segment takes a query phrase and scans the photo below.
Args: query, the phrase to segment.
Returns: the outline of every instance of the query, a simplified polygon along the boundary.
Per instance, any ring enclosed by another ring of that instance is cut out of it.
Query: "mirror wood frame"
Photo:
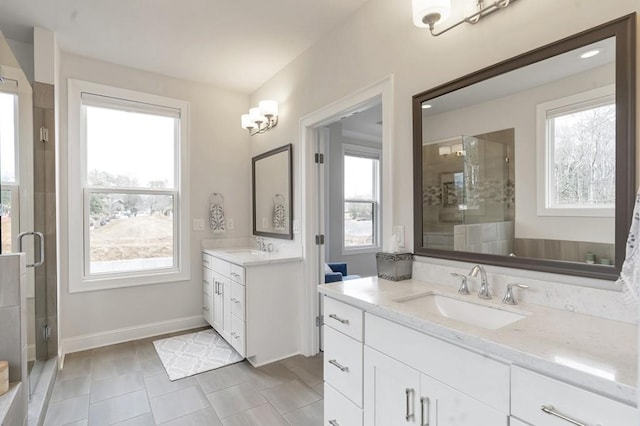
[[[617,280],[626,252],[626,242],[635,201],[636,129],[636,12],[498,63],[413,96],[412,106],[413,116],[414,216],[414,255],[523,269],[608,280]],[[616,93],[616,175],[615,262],[613,266],[533,258],[524,258],[487,254],[423,248],[422,135],[422,103],[429,100],[514,70],[613,36],[616,36]]]
[[[292,144],[288,144],[283,146],[266,152],[252,158],[252,207],[253,229],[253,235],[273,238],[293,240],[293,187],[292,170],[293,166],[292,159]],[[287,152],[288,174],[288,183],[287,188],[289,204],[288,215],[288,229],[286,233],[282,233],[259,231],[257,229],[256,206],[256,162],[283,152]]]

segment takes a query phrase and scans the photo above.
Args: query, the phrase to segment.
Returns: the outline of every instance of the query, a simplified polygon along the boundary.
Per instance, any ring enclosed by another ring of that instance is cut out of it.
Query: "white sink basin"
[[[487,329],[495,330],[520,320],[526,317],[529,313],[505,310],[476,303],[462,300],[433,293],[424,294],[406,297],[395,301],[404,305],[438,313],[443,316],[458,321]]]

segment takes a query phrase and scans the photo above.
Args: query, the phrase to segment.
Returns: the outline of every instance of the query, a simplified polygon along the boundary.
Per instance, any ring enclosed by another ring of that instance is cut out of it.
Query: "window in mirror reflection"
[[[544,145],[547,153],[545,160],[546,179],[545,192],[545,214],[556,215],[574,215],[580,213],[585,216],[613,216],[615,204],[615,136],[616,114],[614,87],[608,86],[538,105],[538,115],[542,113],[546,128]]]
[[[353,146],[345,148],[343,159],[344,185],[344,198],[343,247],[348,250],[370,248],[376,247],[378,239],[379,197],[379,163],[380,154],[378,150],[373,150]]]
[[[17,107],[18,97],[16,93],[17,84],[10,80],[5,80],[0,86],[0,168],[1,172],[0,179],[0,202],[1,238],[0,253],[12,253],[12,237],[18,233],[18,211],[19,189],[16,171],[17,158],[16,154],[17,144],[16,132],[17,118]]]

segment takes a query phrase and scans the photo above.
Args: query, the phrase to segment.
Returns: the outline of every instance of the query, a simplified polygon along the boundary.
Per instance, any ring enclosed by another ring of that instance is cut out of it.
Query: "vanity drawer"
[[[325,325],[324,336],[325,340],[324,347],[324,378],[326,382],[330,384],[358,406],[362,407],[363,365],[363,344]]]
[[[363,426],[363,413],[361,409],[355,405],[342,395],[329,384],[325,382],[324,387],[324,425],[333,426]]]
[[[213,322],[213,299],[211,295],[206,295],[208,294],[203,293],[203,300],[202,311],[204,319],[210,324],[214,323]]]
[[[235,315],[239,319],[245,322],[245,288],[244,286],[232,281],[231,284],[231,297],[230,302],[232,315]]]
[[[245,322],[239,319],[235,316],[231,314],[231,322],[230,343],[238,353],[244,357],[246,355],[245,346],[246,337],[245,330]]]
[[[243,267],[234,264],[230,264],[230,278],[237,283],[244,285],[245,283],[245,271]]]
[[[206,268],[212,269],[212,256],[206,253],[202,253],[202,258],[203,266]]]
[[[513,365],[511,371],[511,414],[531,424],[542,426],[563,426],[571,423],[552,413],[556,413],[587,425],[616,426],[637,424],[637,410],[632,407],[569,384],[548,377]],[[543,405],[553,412],[547,414],[542,410]]]
[[[230,277],[230,270],[231,264],[228,262],[224,260],[212,256],[210,257],[211,263],[211,269],[220,274],[226,277]]]
[[[212,270],[205,268],[203,268],[203,294],[211,296],[213,295],[213,274]]]
[[[426,374],[451,387],[469,395],[503,413],[509,413],[509,400],[510,366],[486,356],[436,338],[424,333],[368,313],[365,316],[365,344],[421,372]]]
[[[325,296],[324,303],[324,324],[349,336],[361,342],[363,339],[363,311],[360,309],[330,298]]]

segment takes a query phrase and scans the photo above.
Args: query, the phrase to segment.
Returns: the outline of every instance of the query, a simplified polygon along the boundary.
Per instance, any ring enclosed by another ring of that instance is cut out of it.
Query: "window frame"
[[[373,253],[381,250],[380,243],[381,225],[382,221],[381,212],[381,162],[382,150],[370,147],[352,144],[343,143],[341,160],[342,162],[342,203],[341,238],[342,256]],[[348,156],[378,160],[378,167],[373,170],[374,175],[373,190],[374,198],[370,200],[358,199],[350,199],[346,198],[344,192],[345,170],[345,157]],[[373,226],[373,244],[364,246],[349,247],[345,246],[345,233],[344,208],[346,203],[354,203],[373,204],[373,210],[372,216]]]
[[[13,76],[5,78],[4,82],[0,83],[0,92],[14,96],[14,142],[14,155],[13,159],[14,177],[14,181],[3,182],[0,176],[0,191],[9,191],[11,200],[11,241],[9,254],[17,251],[17,236],[20,232],[20,191],[21,185],[20,172],[21,174],[19,135],[20,130],[19,115],[20,114],[19,107],[20,100],[19,83]],[[7,252],[2,251],[0,247],[0,254],[7,254]],[[11,85],[4,85],[5,82],[11,82]]]
[[[574,112],[584,111],[588,109],[616,103],[615,94],[615,83],[594,89],[542,103],[536,105],[536,119],[537,167],[537,216],[573,217],[590,217],[615,218],[615,205],[599,207],[578,207],[556,206],[551,203],[554,194],[553,189],[555,182],[554,170],[555,166],[553,128],[549,124],[549,119]]]
[[[68,170],[69,188],[68,194],[69,216],[69,293],[173,282],[189,281],[191,276],[190,265],[189,195],[189,159],[188,155],[189,135],[189,105],[186,101],[74,79],[68,79],[68,130],[69,149],[68,156],[69,166]],[[123,110],[131,110],[124,105],[146,104],[145,110],[152,113],[157,106],[158,115],[162,115],[162,110],[171,109],[179,112],[174,151],[174,169],[175,183],[173,189],[133,188],[97,186],[87,184],[87,154],[85,120],[85,108],[82,99],[82,93],[115,99],[114,105],[121,103]],[[143,270],[90,274],[89,239],[90,216],[89,211],[89,195],[96,192],[105,193],[127,193],[159,195],[170,195],[174,197],[173,212],[174,267],[170,268],[155,268]],[[75,223],[81,223],[81,226],[71,226]],[[75,209],[71,206],[83,206]]]

